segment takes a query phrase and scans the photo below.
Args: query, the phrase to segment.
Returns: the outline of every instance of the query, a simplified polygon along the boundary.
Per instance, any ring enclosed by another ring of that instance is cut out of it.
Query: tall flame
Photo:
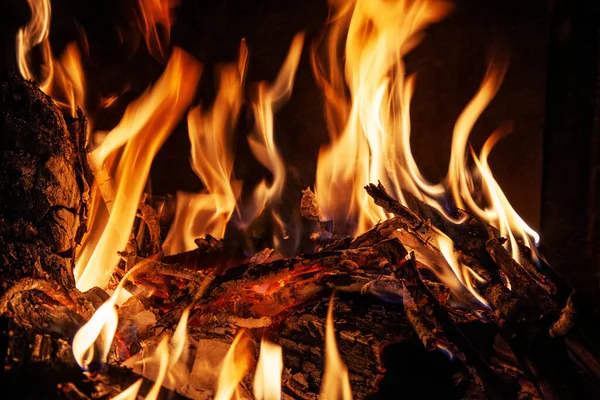
[[[274,114],[291,96],[294,79],[302,51],[304,39],[304,34],[297,34],[292,41],[288,54],[280,71],[274,83],[270,85],[262,81],[258,86],[256,101],[252,104],[255,120],[255,129],[248,139],[250,147],[257,160],[267,168],[272,174],[273,178],[270,184],[263,180],[256,187],[253,194],[253,205],[244,213],[243,222],[247,225],[260,214],[266,205],[280,198],[284,187],[286,176],[285,165],[274,141]]]
[[[28,80],[36,80],[29,64],[30,54],[33,49],[38,45],[42,45],[42,67],[41,76],[39,80],[41,87],[45,88],[52,78],[53,73],[52,54],[48,37],[50,28],[51,14],[51,9],[50,0],[27,0],[31,11],[31,19],[27,25],[18,31],[16,42],[17,60],[18,66],[22,76]]]
[[[48,35],[49,35],[51,16],[51,6],[49,0],[28,0],[31,13],[31,19],[27,25],[18,31],[16,41],[17,62],[21,75],[28,80],[38,80],[42,91],[49,95],[61,107],[70,111],[72,116],[76,116],[77,106],[84,108],[85,96],[85,82],[80,53],[75,42],[69,43],[59,61],[54,59]],[[32,70],[31,61],[31,54],[37,46],[41,46],[41,66],[38,78]]]
[[[325,366],[323,378],[321,383],[320,398],[327,400],[352,400],[352,395],[349,380],[348,370],[341,357],[338,351],[335,336],[335,330],[333,322],[333,295],[330,300],[327,316],[325,335]]]
[[[328,125],[332,141],[329,147],[322,149],[319,155],[315,188],[325,220],[332,219],[341,230],[361,232],[385,217],[384,213],[370,201],[363,188],[366,183],[380,181],[395,191],[398,197],[402,198],[401,188],[417,192],[421,198],[420,184],[426,188],[425,192],[440,193],[440,187],[427,184],[420,174],[410,151],[410,130],[409,107],[414,84],[413,77],[406,77],[403,57],[421,41],[420,33],[426,26],[443,18],[451,8],[447,3],[436,0],[394,1],[374,0],[331,1],[337,11],[331,22],[333,26],[328,41],[329,71],[313,57],[313,69],[326,95]],[[339,58],[337,49],[345,39],[345,74],[335,59]],[[340,121],[346,121],[342,132],[330,131],[341,127]],[[344,80],[349,90],[349,99],[345,95]],[[357,226],[345,226],[350,221],[357,221]],[[341,33],[347,30],[346,38]]]
[[[178,122],[181,116],[190,104],[195,92],[201,71],[201,65],[183,50],[175,49],[163,74],[154,86],[137,100],[129,105],[120,123],[108,135],[102,144],[90,154],[90,162],[97,170],[114,171],[114,198],[104,198],[109,204],[110,215],[104,225],[104,220],[98,220],[98,225],[90,226],[91,231],[99,230],[103,232],[97,241],[85,240],[81,255],[89,255],[89,258],[79,257],[76,264],[75,273],[78,289],[85,291],[94,286],[104,287],[108,282],[119,260],[117,252],[125,248],[133,225],[137,209],[153,158]],[[118,163],[115,162],[115,151],[124,145]],[[92,246],[93,251],[85,251],[87,246]]]
[[[254,395],[256,400],[281,400],[281,377],[283,369],[283,365],[282,348],[264,339],[261,342],[260,354],[254,378],[253,387]]]
[[[319,61],[316,48],[313,54],[313,69],[326,97],[326,115],[331,141],[329,146],[321,150],[318,161],[315,189],[324,219],[333,220],[338,230],[347,233],[360,233],[387,216],[368,197],[362,188],[367,183],[380,181],[387,187],[405,204],[403,191],[407,191],[436,209],[453,222],[458,223],[463,221],[450,218],[444,206],[447,196],[452,196],[456,207],[469,210],[499,229],[501,235],[509,238],[507,244],[515,260],[519,261],[518,238],[530,247],[539,241],[537,233],[526,224],[513,208],[495,180],[487,162],[489,153],[499,134],[493,135],[483,148],[479,158],[473,155],[476,171],[472,172],[467,166],[468,140],[472,127],[498,91],[506,70],[506,63],[502,60],[491,64],[478,92],[462,112],[454,127],[451,156],[446,182],[432,184],[424,178],[412,154],[410,138],[411,127],[410,104],[415,85],[415,76],[407,76],[403,58],[422,40],[422,31],[429,25],[445,17],[451,9],[450,4],[439,0],[330,0],[336,12],[332,19],[326,46],[326,62]],[[472,193],[474,180],[481,180],[487,205],[477,204]],[[341,64],[339,50],[344,45],[344,71]]]
[[[240,63],[225,66],[220,72],[220,86],[213,108],[204,114],[198,106],[188,113],[188,126],[191,145],[191,164],[193,169],[205,185],[207,193],[194,194],[181,192],[177,193],[177,206],[175,218],[164,245],[166,253],[174,254],[195,248],[194,239],[209,234],[220,239],[224,235],[226,226],[236,206],[236,200],[241,190],[241,181],[231,181],[234,160],[233,143],[233,135],[242,103],[242,90],[247,54],[245,42],[241,42]]]

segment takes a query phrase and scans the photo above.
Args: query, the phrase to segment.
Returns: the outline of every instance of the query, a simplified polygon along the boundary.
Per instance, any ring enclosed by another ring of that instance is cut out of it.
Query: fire
[[[273,84],[262,82],[258,85],[256,101],[252,104],[255,120],[255,128],[248,140],[251,149],[254,155],[272,174],[273,178],[270,184],[264,180],[260,182],[254,190],[252,204],[243,214],[243,222],[247,225],[261,213],[266,205],[280,198],[285,184],[286,174],[285,165],[274,141],[274,114],[291,96],[294,79],[302,51],[304,39],[304,34],[297,34],[292,41],[288,54],[280,71]]]
[[[452,197],[457,208],[469,210],[498,229],[501,235],[510,238],[506,245],[512,250],[513,259],[519,261],[518,238],[531,248],[540,241],[538,234],[526,224],[513,208],[495,180],[487,161],[489,153],[500,134],[494,134],[482,149],[479,158],[473,155],[476,170],[472,171],[467,167],[468,140],[472,127],[498,91],[506,70],[506,63],[502,61],[491,64],[478,92],[461,114],[454,127],[450,162],[446,181],[435,184],[428,182],[421,173],[412,153],[410,139],[411,124],[410,104],[415,85],[415,77],[406,75],[403,57],[421,41],[423,29],[446,16],[451,8],[447,2],[435,0],[394,1],[377,0],[349,0],[331,2],[336,11],[332,19],[327,44],[326,63],[319,61],[317,53],[313,51],[313,69],[326,97],[326,115],[331,141],[329,146],[321,150],[318,162],[315,189],[324,219],[333,220],[340,232],[361,233],[386,217],[369,199],[363,189],[364,184],[380,181],[387,187],[405,204],[403,191],[409,192],[436,209],[453,222],[461,223],[448,215],[445,198]],[[472,194],[473,184],[477,179],[481,181],[487,204],[478,205]],[[340,65],[338,50],[344,42],[345,65]],[[350,96],[345,96],[347,86]]]
[[[238,386],[241,381],[249,370],[250,362],[250,358],[246,348],[248,342],[248,338],[244,331],[240,331],[232,343],[223,361],[217,384],[217,389],[214,398],[216,400],[230,400],[238,390]]]
[[[520,253],[516,239],[515,234],[523,240],[525,244],[533,250],[531,254],[535,257],[536,253],[534,245],[539,243],[539,235],[523,221],[513,208],[501,189],[494,177],[488,163],[488,157],[491,150],[497,141],[503,136],[503,132],[497,131],[487,140],[482,148],[479,158],[473,153],[472,154],[475,163],[481,175],[487,197],[489,202],[492,206],[492,210],[485,210],[489,222],[500,230],[500,235],[504,237],[508,236],[509,240],[506,244],[510,249],[515,260],[520,263]]]
[[[29,62],[30,53],[37,45],[42,45],[41,56],[42,58],[41,75],[38,80],[42,89],[46,88],[52,78],[53,72],[52,54],[48,37],[50,28],[51,10],[50,0],[27,0],[31,11],[31,19],[26,26],[18,31],[16,42],[17,61],[20,72],[23,77],[28,80],[35,80],[35,76],[30,67]]]
[[[426,188],[425,198],[440,192],[440,187],[427,185],[418,171],[410,150],[410,126],[409,107],[415,78],[405,76],[404,57],[421,39],[420,33],[426,26],[443,18],[450,11],[447,3],[433,0],[401,1],[367,0],[331,2],[336,11],[331,23],[332,27],[328,40],[328,69],[313,56],[313,69],[325,93],[327,102],[326,115],[332,143],[320,152],[315,187],[324,219],[333,220],[340,230],[361,233],[387,216],[371,202],[363,189],[366,183],[381,181],[385,186],[394,190],[396,196],[402,199],[402,189],[414,191],[424,198],[419,188],[419,183]],[[343,70],[337,61],[340,57],[337,50],[345,40],[345,65]],[[349,97],[345,96],[345,84],[349,90]]]
[[[98,180],[98,186],[110,213],[107,220],[96,219],[97,225],[89,226],[90,231],[103,231],[97,241],[85,240],[81,254],[90,254],[88,258],[79,257],[75,269],[78,289],[85,291],[94,286],[105,287],[119,261],[117,252],[124,249],[128,241],[144,186],[148,176],[153,158],[192,101],[201,72],[201,65],[183,50],[175,49],[163,74],[153,88],[129,105],[121,121],[108,135],[102,144],[89,155],[90,163],[97,171],[104,171],[105,180]],[[115,162],[115,153],[121,148],[119,161]],[[94,248],[93,252],[86,249],[87,245]]]
[[[254,394],[256,400],[277,400],[281,399],[281,376],[283,369],[283,364],[282,347],[263,339],[261,343],[260,355],[255,374],[253,386]]]
[[[483,187],[483,192],[489,205],[485,208],[480,207],[472,197],[472,182],[476,179],[474,174],[467,170],[466,150],[469,134],[477,119],[493,98],[498,90],[506,70],[506,63],[502,62],[498,64],[491,64],[477,94],[467,106],[457,121],[454,130],[452,142],[452,151],[448,174],[448,181],[451,192],[457,207],[467,209],[500,230],[500,235],[509,239],[506,245],[512,250],[512,257],[520,263],[520,254],[515,235],[522,239],[530,247],[539,242],[539,235],[525,223],[512,207],[495,179],[488,163],[488,159],[491,149],[504,134],[508,133],[505,128],[497,131],[491,135],[482,148],[478,158],[472,150],[470,151]]]
[[[166,59],[167,46],[170,40],[171,26],[173,22],[173,10],[178,4],[178,0],[138,0],[139,10],[138,24],[146,42],[148,50],[153,57],[158,60],[162,60]]]
[[[32,18],[26,26],[18,31],[16,42],[17,62],[21,75],[27,80],[37,80],[30,64],[31,53],[36,47],[41,45],[41,70],[38,78],[40,89],[51,97],[61,107],[70,111],[72,116],[76,116],[77,106],[84,108],[85,96],[85,82],[80,53],[76,43],[69,43],[59,61],[53,58],[50,42],[48,38],[51,18],[51,6],[49,0],[28,0]]]
[[[443,233],[439,232],[438,241],[438,246],[446,261],[464,288],[465,287],[473,296],[478,302],[488,308],[490,308],[488,301],[477,292],[471,280],[471,276],[480,282],[485,281],[476,274],[473,270],[466,266],[459,263],[455,255],[454,246],[452,240]]]
[[[325,367],[321,385],[320,398],[327,400],[335,400],[339,399],[346,400],[351,400],[352,396],[347,367],[344,363],[338,351],[335,336],[335,330],[333,322],[333,297],[331,297],[328,310],[325,333]]]
[[[141,386],[143,382],[143,378],[139,378],[136,382],[120,393],[112,398],[112,400],[135,400],[137,399],[137,395]]]
[[[166,253],[173,254],[196,248],[194,239],[208,234],[221,239],[224,235],[226,226],[235,208],[241,189],[241,181],[231,181],[234,162],[233,137],[242,102],[242,88],[248,52],[244,42],[242,42],[239,64],[228,65],[220,70],[220,85],[218,94],[212,109],[205,113],[197,106],[188,113],[188,126],[191,145],[191,164],[193,169],[205,185],[207,193],[192,194],[181,192],[177,193],[177,208],[175,218],[164,246]]]
[[[137,271],[152,261],[143,261],[130,270],[122,279],[109,299],[101,306],[96,311],[90,320],[78,330],[74,337],[72,347],[75,359],[82,368],[87,370],[93,361],[105,362],[107,357],[118,326],[118,316],[116,305],[122,303],[127,295],[127,292],[123,289],[125,282]],[[99,354],[96,354],[96,340],[101,339]]]

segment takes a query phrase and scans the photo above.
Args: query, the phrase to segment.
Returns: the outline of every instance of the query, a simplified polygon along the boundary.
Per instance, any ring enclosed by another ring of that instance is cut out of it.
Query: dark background
[[[494,174],[517,212],[536,230],[541,230],[543,251],[556,269],[600,304],[598,256],[600,245],[598,182],[599,64],[600,16],[596,0],[455,0],[454,14],[428,29],[425,40],[406,58],[409,72],[418,72],[417,86],[412,104],[413,148],[417,162],[428,179],[437,182],[446,174],[453,124],[479,86],[491,51],[510,52],[509,70],[498,94],[475,127],[470,140],[477,151],[494,128],[506,121],[514,121],[514,133],[503,139],[492,152],[491,163]],[[284,204],[296,207],[302,188],[313,184],[318,150],[328,139],[323,118],[323,99],[310,71],[307,46],[322,32],[328,12],[326,0],[236,0],[208,1],[180,0],[170,42],[185,49],[205,64],[198,95],[198,102],[208,107],[214,95],[214,69],[217,64],[236,60],[240,39],[245,37],[251,51],[247,82],[275,78],[295,32],[305,31],[307,35],[292,98],[276,116],[276,141],[289,169]],[[116,124],[126,105],[157,79],[165,66],[149,55],[133,19],[137,0],[52,0],[51,44],[57,57],[68,42],[80,39],[80,29],[85,30],[90,51],[84,59],[89,95],[87,108],[98,129],[109,129]],[[189,144],[184,123],[177,128],[156,157],[151,173],[152,189],[158,194],[174,194],[178,190],[199,191],[202,185],[189,166]],[[26,0],[3,0],[0,12],[0,57],[2,67],[15,68],[14,42],[17,29],[28,21],[29,12]],[[248,150],[246,136],[252,125],[249,111],[243,110],[237,137],[235,176],[249,188],[269,173],[256,162]],[[114,94],[122,94],[114,107],[98,113],[98,98]]]

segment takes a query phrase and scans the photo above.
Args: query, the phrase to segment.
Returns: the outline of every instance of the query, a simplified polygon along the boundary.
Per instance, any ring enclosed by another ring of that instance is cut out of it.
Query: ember
[[[50,43],[52,7],[49,0],[28,0],[32,19],[17,32],[16,53],[19,73],[0,72],[0,122],[5,148],[0,159],[0,250],[4,283],[0,290],[5,376],[36,380],[45,373],[41,392],[24,390],[30,398],[196,399],[376,399],[442,395],[452,398],[576,398],[600,393],[600,359],[578,320],[580,299],[539,254],[540,235],[520,217],[497,181],[488,159],[494,146],[512,127],[504,123],[476,153],[470,142],[471,130],[499,90],[508,67],[506,58],[492,58],[480,86],[455,122],[446,177],[436,184],[427,180],[411,148],[411,102],[417,87],[416,75],[407,73],[406,58],[425,38],[425,30],[452,14],[452,3],[440,0],[330,0],[331,12],[322,37],[305,47],[309,35],[296,33],[273,81],[250,82],[253,43],[241,37],[236,61],[215,68],[217,86],[211,107],[205,107],[200,76],[212,74],[192,53],[170,43],[178,4],[171,0],[138,0],[131,29],[163,71],[138,98],[96,92],[84,65],[95,61],[84,31],[55,59]],[[276,116],[293,94],[303,57],[310,57],[313,75],[323,94],[329,141],[319,152],[311,187],[290,194],[291,169],[276,140]],[[173,131],[187,122],[190,168],[204,185],[202,191],[179,191],[170,198],[153,193],[150,176],[153,162]],[[236,177],[236,165],[252,157],[268,176],[243,181]],[[97,111],[115,106],[122,103],[121,121],[105,132]],[[288,208],[287,196],[296,199],[296,209]],[[129,38],[118,28],[124,46]],[[246,127],[247,140],[238,140]]]

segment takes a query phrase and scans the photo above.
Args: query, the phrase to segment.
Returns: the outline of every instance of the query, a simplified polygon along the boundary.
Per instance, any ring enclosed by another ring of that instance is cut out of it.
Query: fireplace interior
[[[185,0],[6,0],[0,20],[0,346],[2,398],[51,399],[358,399],[437,398],[462,399],[594,399],[600,397],[600,281],[598,195],[600,96],[600,6],[577,0],[490,1],[458,0],[226,0],[214,2]]]

